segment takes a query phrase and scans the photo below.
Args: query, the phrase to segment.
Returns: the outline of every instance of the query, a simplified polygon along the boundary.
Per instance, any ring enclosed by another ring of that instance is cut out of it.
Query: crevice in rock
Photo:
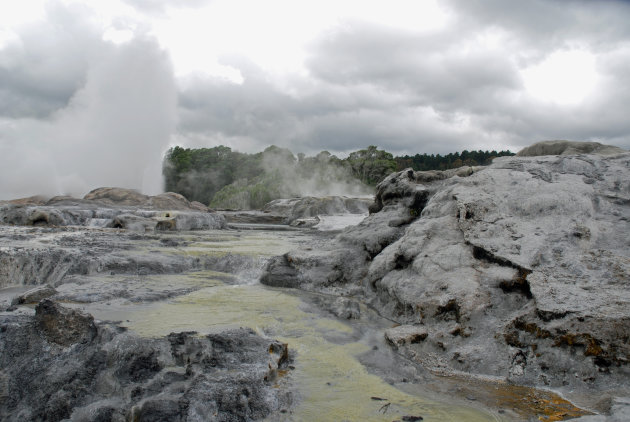
[[[414,193],[413,199],[411,203],[408,207],[410,211],[411,216],[418,218],[421,214],[427,203],[429,199],[429,190],[421,190]]]
[[[114,219],[114,220],[112,223],[112,228],[120,229],[124,229],[125,227],[122,221],[118,219]]]
[[[403,255],[397,255],[395,260],[395,264],[394,269],[396,270],[400,270],[405,269],[410,266],[413,262],[413,258],[409,258]]]
[[[475,259],[495,264],[506,267],[514,268],[518,271],[517,275],[511,280],[505,280],[500,283],[499,286],[505,293],[518,292],[530,299],[532,298],[531,289],[527,277],[532,271],[501,257],[496,256],[487,250],[479,246],[470,244],[472,247],[473,256]]]
[[[530,270],[526,270],[518,267],[518,273],[516,277],[511,280],[505,280],[500,282],[499,286],[505,293],[516,292],[521,293],[529,299],[533,298],[531,291],[529,283],[527,281],[527,277],[531,272]]]
[[[409,316],[414,315],[414,310],[412,305],[410,304],[405,304],[398,302],[395,307],[395,314],[400,317],[401,316],[405,316],[405,317]]]
[[[567,311],[561,312],[551,311],[547,311],[538,309],[536,312],[538,317],[543,321],[546,322],[552,321],[552,320],[564,318],[565,316],[569,314],[569,312]]]
[[[506,259],[497,256],[493,254],[487,250],[479,246],[470,244],[473,249],[473,256],[475,259],[484,261],[502,266],[514,268],[519,268],[521,267]]]
[[[33,219],[31,224],[34,226],[46,226],[49,224],[49,220],[47,215],[43,214],[42,214]]]
[[[584,349],[583,356],[593,356],[595,365],[602,367],[609,367],[612,363],[608,355],[601,346],[601,342],[588,333],[582,333],[576,334],[570,333],[566,333],[555,338],[553,346],[558,347],[573,347],[571,348],[579,347]]]
[[[444,305],[438,307],[436,312],[434,316],[443,318],[445,320],[454,320],[459,323],[461,318],[460,309],[459,305],[455,299],[451,299]]]

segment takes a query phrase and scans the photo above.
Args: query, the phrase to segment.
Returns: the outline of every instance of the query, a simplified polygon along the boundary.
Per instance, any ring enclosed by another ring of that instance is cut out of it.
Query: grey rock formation
[[[620,148],[595,142],[581,142],[562,140],[552,140],[539,142],[523,149],[516,154],[518,156],[532,156],[555,155],[567,155],[588,154],[611,155],[628,152]]]
[[[199,337],[192,333],[177,333],[158,339],[137,338],[118,327],[94,322],[90,316],[65,308],[51,301],[43,301],[38,305],[36,316],[0,314],[0,419],[4,421],[58,421],[62,420],[83,421],[209,421],[240,421],[259,420],[291,403],[291,394],[273,387],[274,375],[289,362],[287,345],[257,336],[252,330],[242,329]]]
[[[129,284],[135,281],[141,284],[139,277],[154,274],[172,274],[209,269],[231,273],[236,271],[250,273],[257,278],[260,271],[259,258],[238,253],[228,254],[201,253],[197,250],[186,250],[194,232],[158,232],[145,234],[126,230],[103,229],[79,227],[40,227],[0,226],[0,288],[11,286],[37,286],[47,284],[56,288],[72,279],[100,274],[130,276],[120,287],[128,292],[124,296],[140,300],[142,293],[136,294]],[[92,294],[96,296],[103,294],[102,289],[113,284],[94,283]]]
[[[626,422],[630,420],[630,398],[614,398],[610,405],[610,409],[607,415],[600,415],[584,416],[573,420],[576,422]]]
[[[385,330],[385,339],[396,349],[401,346],[416,344],[420,343],[426,339],[428,335],[427,331],[424,327],[417,325],[402,325]]]
[[[34,304],[39,302],[44,299],[48,298],[57,294],[57,290],[53,287],[49,285],[43,285],[27,291],[14,299],[12,303],[13,305],[28,304]]]
[[[96,327],[92,316],[76,310],[65,308],[48,299],[43,299],[37,306],[35,310],[35,323],[39,333],[47,342],[56,344],[65,347],[78,343],[88,343],[92,341],[96,335]]]
[[[149,196],[142,194],[136,190],[130,189],[111,187],[101,187],[93,190],[84,196],[84,200],[94,201],[110,205],[123,205],[138,206],[145,203],[149,200]]]
[[[498,376],[519,384],[602,391],[616,384],[628,389],[630,349],[627,339],[630,335],[630,152],[612,155],[573,155],[499,158],[488,168],[470,168],[439,172],[417,172],[407,170],[391,175],[378,185],[371,215],[358,225],[345,230],[321,250],[295,251],[271,261],[261,282],[360,297],[394,321],[422,328],[424,341],[407,341],[389,333],[400,352],[438,372]]]
[[[372,199],[362,198],[352,198],[336,196],[330,196],[328,197],[307,197],[275,200],[265,205],[263,211],[270,214],[281,215],[285,218],[285,224],[303,225],[315,225],[318,221],[315,217],[322,216],[342,215],[351,214],[363,214],[368,212],[368,207]]]
[[[147,196],[130,189],[114,188],[98,188],[89,193],[81,200],[65,196],[52,198],[46,202],[40,197],[28,198],[0,203],[0,224],[32,226],[84,226],[117,228],[140,232],[159,230],[199,230],[227,228],[224,216],[212,212],[202,204],[188,201],[181,195],[170,192],[154,196]]]

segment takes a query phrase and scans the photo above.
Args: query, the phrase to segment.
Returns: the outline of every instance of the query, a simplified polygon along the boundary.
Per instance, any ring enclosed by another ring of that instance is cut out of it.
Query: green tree
[[[378,150],[377,146],[369,146],[368,148],[351,153],[346,160],[349,164],[355,177],[369,185],[375,185],[391,173],[396,171],[396,162],[391,153],[382,150]]]

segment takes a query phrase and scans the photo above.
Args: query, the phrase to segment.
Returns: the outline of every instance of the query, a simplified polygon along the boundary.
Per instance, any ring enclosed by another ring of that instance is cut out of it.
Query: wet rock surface
[[[407,170],[393,174],[379,184],[371,213],[361,224],[348,228],[321,249],[293,251],[271,261],[261,280],[264,284],[293,286],[306,290],[352,296],[368,302],[381,313],[419,335],[404,333],[402,326],[388,333],[388,339],[407,357],[438,373],[491,376],[521,385],[555,388],[600,411],[608,411],[600,402],[603,397],[629,394],[630,280],[629,234],[630,208],[630,154],[588,146],[587,150],[603,154],[562,155],[500,158],[487,168],[465,168],[441,172],[418,172]],[[584,146],[570,144],[554,154],[579,150]]]
[[[153,274],[172,274],[197,269],[208,269],[231,258],[227,255],[219,256],[196,256],[192,254],[178,253],[177,245],[166,251],[161,241],[163,237],[152,235],[140,235],[127,231],[118,234],[115,230],[107,230],[74,228],[56,229],[13,227],[2,226],[0,232],[0,287],[20,285],[25,286],[47,284],[56,287],[68,281],[70,277],[94,274],[128,274],[138,276]],[[166,252],[158,255],[153,251],[159,248]]]
[[[178,333],[156,339],[139,338],[114,325],[94,322],[91,316],[44,299],[37,307],[35,315],[0,314],[0,419],[8,421],[38,420],[57,421],[63,420],[84,421],[104,420],[117,421],[207,421],[260,420],[272,412],[290,405],[292,398],[290,392],[271,387],[274,374],[289,363],[287,345],[257,336],[251,329],[240,329],[201,337],[192,332]]]

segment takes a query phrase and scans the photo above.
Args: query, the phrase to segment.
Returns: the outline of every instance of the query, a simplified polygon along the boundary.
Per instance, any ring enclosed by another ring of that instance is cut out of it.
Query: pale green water
[[[197,331],[200,335],[240,327],[250,327],[262,335],[288,343],[294,369],[281,372],[275,388],[290,388],[296,397],[295,405],[286,412],[272,415],[267,421],[400,421],[404,415],[422,416],[425,421],[503,421],[537,419],[550,421],[568,419],[585,413],[552,393],[529,388],[462,378],[442,378],[434,376],[397,356],[384,344],[383,330],[393,325],[362,305],[360,320],[340,320],[322,310],[314,303],[334,299],[297,290],[270,288],[257,283],[257,265],[262,265],[265,259],[298,247],[314,247],[318,240],[306,233],[292,232],[248,231],[241,232],[212,231],[169,235],[182,242],[175,247],[157,249],[148,242],[137,244],[138,248],[124,252],[132,255],[149,253],[223,256],[229,254],[253,257],[247,268],[232,268],[233,274],[211,271],[200,271],[174,275],[89,275],[90,283],[70,286],[68,290],[88,295],[93,288],[100,290],[123,288],[139,297],[165,297],[164,293],[181,295],[173,298],[140,303],[121,298],[98,301],[70,301],[67,305],[82,308],[102,320],[120,321],[122,325],[142,336],[156,337],[182,331]],[[403,380],[410,367],[412,375],[408,381]],[[473,395],[476,401],[466,400]]]
[[[479,421],[498,420],[494,415],[469,407],[459,407],[437,402],[400,391],[366,369],[357,358],[360,354],[368,351],[371,347],[364,342],[352,340],[353,327],[348,323],[302,310],[300,297],[260,285],[226,285],[209,277],[205,281],[211,286],[164,303],[97,311],[91,310],[98,319],[116,317],[126,320],[123,324],[142,336],[157,337],[179,331],[197,331],[201,334],[221,331],[228,328],[249,327],[260,333],[289,344],[290,354],[295,356],[295,370],[288,372],[301,399],[291,415],[286,416],[287,420],[304,421],[391,421],[404,415],[421,415],[427,420],[452,421]],[[326,339],[345,337],[352,339],[344,343],[332,342]],[[388,402],[371,400],[372,396],[388,398]],[[387,402],[391,403],[386,409],[378,411]],[[173,276],[173,282],[184,276]],[[203,279],[203,272],[198,277]]]

